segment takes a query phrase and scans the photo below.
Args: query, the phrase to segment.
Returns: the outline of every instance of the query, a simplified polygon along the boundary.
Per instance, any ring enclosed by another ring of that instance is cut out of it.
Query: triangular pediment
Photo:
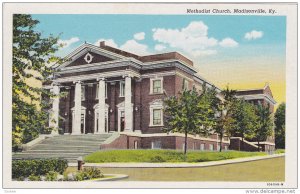
[[[266,85],[264,88],[264,94],[268,95],[273,98],[273,95],[269,85]]]
[[[119,55],[103,49],[94,45],[88,44],[86,43],[76,49],[71,53],[67,56],[65,58],[65,62],[58,67],[60,69],[65,67],[69,67],[82,65],[96,63],[108,62],[109,61],[118,60],[124,58],[124,56]]]

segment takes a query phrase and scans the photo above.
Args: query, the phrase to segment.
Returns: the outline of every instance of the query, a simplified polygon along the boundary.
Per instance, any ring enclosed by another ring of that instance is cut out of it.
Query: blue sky
[[[285,55],[286,33],[286,17],[282,16],[256,16],[186,15],[83,15],[60,15],[45,14],[41,15],[32,15],[34,19],[38,19],[40,22],[36,28],[46,36],[50,34],[60,35],[60,42],[65,44],[65,47],[59,50],[57,54],[60,56],[64,56],[86,41],[93,44],[98,44],[97,41],[102,40],[106,40],[107,44],[136,54],[143,55],[167,52],[172,51],[178,51],[194,61],[196,67],[201,75],[209,79],[217,85],[223,87],[225,83],[238,87],[249,86],[250,81],[255,88],[260,82],[263,86],[265,82],[272,83],[283,93],[283,84],[285,90]],[[285,93],[281,95],[285,98]]]

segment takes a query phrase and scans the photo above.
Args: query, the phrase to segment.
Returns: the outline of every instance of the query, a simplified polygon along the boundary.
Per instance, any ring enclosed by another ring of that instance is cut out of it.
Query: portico
[[[66,119],[71,119],[69,130],[65,130],[65,133],[76,135],[89,133],[100,134],[116,131],[116,132],[121,131],[134,132],[133,123],[133,113],[132,90],[132,81],[138,75],[134,74],[125,74],[123,72],[119,74],[113,74],[113,76],[100,76],[95,79],[88,79],[86,76],[79,80],[78,77],[74,77],[74,81],[66,80],[58,78],[52,87],[52,91],[58,96],[60,95],[60,91],[68,92],[67,96],[71,96],[69,101],[67,102],[70,106],[70,112],[65,110]],[[52,107],[49,119],[49,126],[59,129],[60,107],[60,98],[55,96],[52,100]],[[68,88],[74,88],[70,90],[63,90],[68,87]],[[112,120],[114,120],[113,125],[109,125]],[[92,126],[89,121],[94,121]],[[54,134],[58,134],[58,130],[56,130]],[[122,107],[118,107],[119,104],[122,104]],[[123,101],[120,103],[115,103],[115,102]],[[70,113],[71,117],[67,117]],[[65,122],[64,120],[60,122]]]

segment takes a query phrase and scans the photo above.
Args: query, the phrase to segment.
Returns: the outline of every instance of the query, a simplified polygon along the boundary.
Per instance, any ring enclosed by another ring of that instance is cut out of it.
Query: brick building
[[[178,95],[179,90],[195,88],[200,91],[204,82],[208,88],[214,86],[199,76],[193,66],[193,62],[177,52],[166,53],[146,56],[140,56],[130,53],[105,45],[105,42],[101,42],[99,46],[92,45],[86,43],[76,49],[65,58],[66,62],[56,67],[51,86],[45,86],[52,90],[55,94],[64,93],[64,97],[53,99],[53,106],[49,123],[50,126],[62,129],[61,134],[67,135],[115,133],[120,135],[109,144],[101,146],[104,148],[149,148],[182,149],[184,142],[184,138],[183,134],[171,133],[167,134],[162,131],[164,121],[163,114],[163,99],[169,96]],[[209,150],[217,150],[220,145],[218,144],[219,140],[216,134],[211,134],[211,137],[201,137],[197,135],[189,135],[189,140],[188,149]],[[229,140],[226,136],[223,141],[223,148],[227,149],[229,145]]]
[[[176,52],[167,53],[145,56],[140,56],[105,45],[105,42],[101,42],[99,46],[97,46],[85,43],[66,56],[66,62],[56,67],[51,86],[45,86],[52,90],[55,94],[64,93],[63,97],[53,99],[53,104],[49,126],[61,129],[60,133],[66,135],[84,135],[93,134],[114,133],[118,135],[108,143],[100,145],[102,149],[114,148],[127,149],[137,149],[142,148],[149,149],[153,148],[174,149],[184,149],[184,135],[176,133],[164,133],[162,130],[164,122],[163,111],[163,98],[176,95],[184,89],[191,89],[194,87],[198,90],[202,90],[202,85],[205,83],[207,87],[213,87],[213,85],[198,75],[191,60]],[[220,140],[216,134],[212,134],[208,137],[202,137],[198,135],[189,135],[188,140],[188,149],[203,150],[218,150],[220,145],[227,151],[230,141],[228,137],[224,137],[222,145],[219,144]],[[251,93],[240,91],[239,94],[246,96]],[[261,95],[269,96],[266,94],[262,93]],[[221,94],[217,97],[222,98]]]
[[[271,90],[269,84],[264,84],[266,85],[262,88],[254,89],[242,90],[238,90],[236,94],[237,98],[242,98],[251,103],[255,105],[261,105],[269,108],[270,111],[273,115],[274,111],[274,106],[276,102],[273,97],[272,91]],[[264,141],[259,143],[259,147],[260,146],[262,151],[271,151],[275,150],[275,133],[273,128],[273,135],[269,137]],[[233,146],[237,141],[238,138],[233,138],[231,141],[231,148],[233,149],[237,149]],[[257,146],[258,142],[253,139],[249,141],[251,142],[251,143]],[[250,147],[248,150],[251,149]]]

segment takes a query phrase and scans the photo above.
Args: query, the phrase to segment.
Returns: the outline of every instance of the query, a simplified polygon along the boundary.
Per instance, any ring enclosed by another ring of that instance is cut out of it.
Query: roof
[[[276,104],[276,101],[274,100],[272,92],[268,83],[267,82],[263,88],[250,89],[244,90],[237,90],[235,95],[243,97],[248,100],[260,99],[260,98],[264,97],[268,99],[268,100],[274,104]]]
[[[100,48],[101,48],[108,51],[113,52],[120,55],[127,57],[132,57],[142,62],[149,62],[166,60],[171,59],[176,59],[182,61],[191,66],[193,66],[193,61],[192,61],[186,57],[181,54],[177,52],[172,52],[157,54],[142,56],[137,55],[129,52],[125,51],[112,47],[105,45],[105,41],[101,41],[103,42],[100,42]]]

